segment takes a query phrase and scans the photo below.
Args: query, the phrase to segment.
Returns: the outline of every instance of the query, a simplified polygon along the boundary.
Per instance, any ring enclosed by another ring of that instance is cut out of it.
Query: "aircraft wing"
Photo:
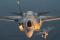
[[[60,20],[60,16],[41,16],[41,19],[44,21],[49,21]]]
[[[0,21],[18,21],[16,20],[21,19],[21,16],[0,16]]]

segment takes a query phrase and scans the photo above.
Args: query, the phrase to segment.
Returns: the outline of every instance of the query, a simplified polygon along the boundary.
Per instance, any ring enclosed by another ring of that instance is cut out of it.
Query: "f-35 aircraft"
[[[28,11],[24,13],[21,14],[23,15],[17,16],[0,16],[0,20],[7,21],[17,22],[18,24],[19,30],[20,32],[24,32],[28,38],[31,38],[32,37],[34,32],[39,32],[41,33],[42,36],[40,37],[44,37],[46,40],[46,38],[48,35],[48,31],[40,32],[41,29],[43,23],[47,21],[60,20],[60,17],[59,16],[55,17],[51,16],[41,16],[40,13],[36,13],[32,11]],[[43,13],[42,12],[42,14],[43,14]]]
[[[17,0],[17,8],[20,10],[17,12],[17,16],[0,16],[0,22],[1,20],[6,21],[17,22],[18,24],[19,30],[20,32],[24,32],[28,38],[31,38],[32,37],[34,32],[40,32],[42,38],[43,37],[46,39],[48,35],[48,30],[47,30],[43,32],[40,31],[42,26],[44,22],[57,20],[60,20],[60,16],[55,17],[57,16],[53,17],[55,16],[42,16],[40,15],[44,15],[49,12],[41,12],[39,13],[31,11],[23,12],[21,11],[20,2],[19,1],[21,0]],[[14,14],[16,14],[15,12]]]

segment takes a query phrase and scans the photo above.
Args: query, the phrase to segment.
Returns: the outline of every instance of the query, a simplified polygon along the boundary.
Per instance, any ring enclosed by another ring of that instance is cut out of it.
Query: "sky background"
[[[53,14],[58,15],[59,15],[60,11],[60,7],[59,3],[60,5],[60,0],[20,0],[21,8],[22,11],[23,9],[23,12],[28,10],[32,10],[38,12],[47,10],[48,12],[49,10],[49,15],[55,15]],[[2,16],[3,14],[6,15],[4,14],[11,15],[11,12],[14,12],[18,10],[16,2],[18,0],[0,0],[0,12]]]
[[[49,11],[48,15],[55,16],[60,16],[60,0],[20,0],[21,8],[22,11],[24,12],[30,10],[37,12],[44,11],[46,10]],[[25,35],[25,34],[18,31],[17,23],[13,22],[1,22],[0,20],[0,40],[28,40]],[[18,0],[0,0],[0,16],[5,16],[14,15],[10,12],[17,12],[18,10],[16,2]],[[55,27],[54,30],[49,32],[49,38],[48,36],[47,40],[60,40],[60,21],[54,21],[52,22],[45,22],[43,26],[44,27],[48,27],[49,26],[50,27]],[[36,34],[33,38],[33,40],[44,40],[39,36],[41,35],[36,36]],[[53,26],[51,26],[51,25],[52,25]]]

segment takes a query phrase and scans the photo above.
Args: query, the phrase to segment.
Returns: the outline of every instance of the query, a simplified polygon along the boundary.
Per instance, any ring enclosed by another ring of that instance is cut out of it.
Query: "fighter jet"
[[[40,32],[41,36],[42,37],[46,39],[48,35],[48,30],[47,30],[43,32],[40,31],[42,26],[44,22],[51,21],[60,20],[60,16],[42,16],[40,15],[44,15],[48,13],[47,11],[38,13],[33,11],[29,11],[23,12],[21,10],[19,1],[21,0],[17,0],[17,7],[19,10],[17,11],[19,12],[13,13],[18,15],[16,16],[0,16],[0,21],[6,21],[17,22],[18,26],[20,32],[24,32],[28,38],[32,38],[34,32]]]
[[[28,38],[31,38],[32,37],[34,32],[38,32],[42,33],[41,34],[42,36],[40,37],[44,37],[46,39],[48,35],[48,31],[42,32],[41,32],[40,31],[42,26],[44,22],[57,20],[60,20],[60,17],[58,15],[57,17],[51,16],[42,16],[40,15],[39,17],[39,13],[37,13],[32,11],[28,11],[24,13],[23,12],[21,17],[21,15],[19,16],[0,16],[0,22],[1,20],[6,21],[17,22],[18,23],[18,27],[20,32],[24,32]]]

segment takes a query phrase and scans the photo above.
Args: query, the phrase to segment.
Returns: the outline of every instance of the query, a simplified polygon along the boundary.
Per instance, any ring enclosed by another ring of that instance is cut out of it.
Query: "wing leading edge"
[[[14,22],[15,21],[22,18],[21,16],[0,16],[0,21],[10,21]]]
[[[41,19],[44,21],[49,21],[60,20],[60,16],[44,16],[46,17]]]

